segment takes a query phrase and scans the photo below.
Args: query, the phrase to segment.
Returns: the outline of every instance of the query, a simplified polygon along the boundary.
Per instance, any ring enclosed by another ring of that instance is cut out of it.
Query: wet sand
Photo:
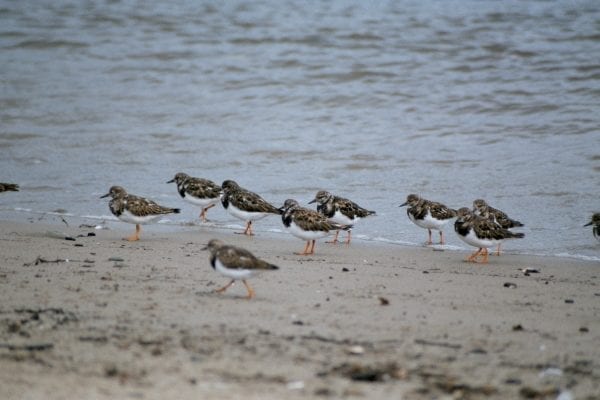
[[[597,399],[600,392],[600,269],[599,263],[560,258],[515,255],[491,256],[488,266],[465,263],[466,253],[354,241],[350,247],[317,242],[315,256],[294,256],[305,244],[292,236],[261,233],[252,238],[200,226],[184,227],[173,233],[150,226],[143,228],[141,242],[129,243],[120,239],[134,231],[131,225],[111,222],[110,229],[0,221],[0,389],[3,399],[243,399],[360,398],[366,399],[531,398]],[[200,250],[212,237],[245,247],[258,256],[280,266],[280,270],[266,273],[250,281],[257,294],[253,300],[245,300],[246,290],[240,282],[221,295],[213,291],[228,282],[208,265],[208,252]],[[540,272],[524,275],[522,268],[532,268]]]

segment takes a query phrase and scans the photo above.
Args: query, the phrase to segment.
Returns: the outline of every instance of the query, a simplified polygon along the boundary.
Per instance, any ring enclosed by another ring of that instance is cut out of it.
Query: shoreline
[[[120,222],[113,231],[52,224],[0,221],[0,285],[4,298],[0,311],[0,384],[9,399],[128,398],[280,399],[325,398],[413,399],[462,398],[556,398],[561,392],[579,399],[592,399],[600,390],[600,303],[600,271],[596,262],[541,256],[507,255],[492,257],[486,266],[464,262],[466,254],[415,247],[354,242],[349,247],[318,242],[315,256],[295,256],[305,244],[297,238],[269,238],[261,232],[254,238],[194,226],[178,233],[164,232],[148,225],[137,243],[120,240],[134,227]],[[257,296],[248,302],[244,286],[238,283],[220,295],[213,292],[228,281],[211,269],[203,245],[213,237],[248,249],[256,255],[281,268],[249,280]],[[520,270],[527,267],[540,271],[526,275]]]
[[[127,224],[112,216],[81,216],[69,214],[63,214],[56,212],[39,212],[28,210],[0,210],[0,221],[8,221],[16,223],[30,223],[41,222],[50,225],[65,226],[65,222],[61,220],[63,218],[80,222],[66,227],[93,222],[98,226],[108,222],[112,226],[105,229],[110,230],[127,230]],[[223,233],[239,231],[244,229],[244,225],[238,224],[233,220],[226,224],[216,224],[212,222],[205,224],[194,221],[188,222],[169,220],[148,225],[157,232],[173,233],[184,232],[196,229]],[[455,244],[447,245],[428,245],[385,238],[372,238],[359,234],[353,235],[353,241],[375,245],[430,249],[434,251],[448,251],[469,254],[476,250],[461,242],[459,247]],[[512,251],[503,251],[503,255],[518,255],[536,257],[545,257],[593,262],[598,262],[600,267],[600,256],[596,257],[583,254],[541,254],[517,251]],[[283,239],[290,240],[299,240],[282,229],[278,230],[270,229],[262,231],[259,227],[256,231],[259,235],[263,235],[267,238],[273,240]],[[27,219],[17,218],[6,219],[7,215],[3,215],[3,213],[14,215],[16,213],[30,215]],[[449,225],[446,230],[448,234],[453,234],[453,226]],[[33,215],[41,216],[34,221]],[[141,229],[147,229],[147,225]],[[415,229],[423,229],[415,227]]]

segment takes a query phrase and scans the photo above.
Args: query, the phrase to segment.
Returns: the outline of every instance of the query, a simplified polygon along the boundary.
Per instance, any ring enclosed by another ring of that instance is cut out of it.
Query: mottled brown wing
[[[475,228],[479,237],[484,239],[503,240],[514,236],[511,232],[501,227],[493,221],[487,219],[479,218],[475,221]]]
[[[342,198],[336,198],[336,202],[335,202],[338,206],[341,213],[353,219],[356,217],[360,218],[364,218],[371,215],[375,214],[375,211],[371,211],[364,208],[355,203],[348,199]]]
[[[511,219],[507,214],[500,210],[490,207],[489,208],[490,212],[496,220],[497,223],[501,226],[506,229],[523,226],[523,224],[519,221]]]
[[[244,191],[240,190],[232,193],[230,193],[229,200],[234,206],[245,211],[252,212],[259,212],[268,213],[281,214],[280,210],[269,203],[257,194],[249,191]]]
[[[219,259],[224,265],[226,267],[232,269],[274,269],[274,266],[264,261],[257,258],[247,250],[239,247],[225,245],[219,249],[217,255]]]
[[[126,201],[125,208],[133,214],[140,217],[144,216],[174,213],[178,212],[178,209],[169,208],[159,205],[153,201],[148,199],[132,195],[128,195],[125,201]]]
[[[295,210],[293,216],[294,221],[298,226],[304,230],[311,231],[323,231],[327,232],[332,230],[341,229],[342,227],[338,224],[332,222],[328,220],[326,216],[316,211],[309,209],[304,208],[300,208]]]
[[[191,194],[196,197],[201,198],[215,198],[219,196],[222,192],[222,188],[213,182],[207,179],[197,178],[190,178],[186,183],[187,185],[186,190]]]
[[[437,219],[442,220],[454,218],[456,215],[456,210],[452,209],[448,207],[443,204],[436,202],[430,202],[429,205],[430,211],[432,216]]]

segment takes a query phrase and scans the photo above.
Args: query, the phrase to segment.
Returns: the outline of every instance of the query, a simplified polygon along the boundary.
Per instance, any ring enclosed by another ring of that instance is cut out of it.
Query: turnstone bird
[[[248,292],[247,298],[250,299],[256,295],[254,291],[247,282],[248,279],[256,275],[260,270],[277,270],[279,267],[257,258],[251,253],[245,249],[226,244],[221,241],[216,239],[211,239],[203,250],[210,250],[210,264],[216,271],[225,276],[231,278],[231,281],[226,285],[216,290],[217,293],[221,293],[234,284],[235,280],[242,280]]]
[[[13,191],[19,191],[19,186],[18,184],[6,183],[0,183],[0,192]]]
[[[215,206],[220,200],[221,195],[223,191],[221,187],[212,181],[207,179],[192,177],[179,171],[172,180],[170,180],[166,183],[176,183],[178,192],[183,199],[191,203],[203,207],[199,216],[203,223],[207,221],[206,216],[207,210]]]
[[[353,225],[361,219],[371,215],[375,215],[377,212],[368,210],[362,207],[348,199],[336,196],[326,191],[323,190],[318,192],[313,200],[308,203],[311,204],[317,201],[317,211],[318,211],[334,222],[343,225]],[[351,229],[347,229],[347,237],[346,244],[350,244],[351,238]],[[333,238],[332,243],[337,243],[338,241],[339,230],[336,230],[334,240]]]
[[[477,199],[473,201],[473,211],[475,214],[491,220],[499,225],[505,229],[510,229],[516,227],[520,227],[525,226],[520,221],[514,220],[510,218],[507,214],[502,211],[492,207],[488,205],[486,201],[482,199]],[[500,252],[501,244],[498,244],[496,255],[499,256]]]
[[[129,241],[138,241],[141,229],[140,225],[150,223],[162,217],[163,215],[173,213],[180,213],[180,209],[161,206],[151,200],[133,195],[127,193],[125,189],[119,186],[112,186],[107,194],[100,197],[103,198],[110,196],[112,198],[109,202],[109,207],[112,213],[121,221],[136,224],[136,232],[125,239]]]
[[[282,221],[286,230],[295,236],[307,241],[303,252],[294,254],[301,255],[309,255],[314,254],[314,250],[316,239],[324,237],[331,234],[334,230],[337,234],[340,229],[349,230],[352,225],[342,225],[330,220],[320,212],[300,206],[296,200],[288,199],[284,203],[284,205],[279,209],[283,212],[282,217]]]
[[[445,244],[444,237],[443,228],[452,218],[456,217],[456,210],[450,208],[440,203],[427,200],[415,194],[409,194],[405,203],[401,204],[400,207],[407,206],[407,214],[410,220],[418,226],[423,228],[428,229],[428,240],[425,244],[432,245],[432,230],[438,230],[440,234],[440,244]]]
[[[488,248],[499,244],[506,239],[517,238],[523,238],[525,234],[512,232],[502,227],[498,224],[489,219],[475,215],[468,207],[462,207],[457,212],[457,220],[455,221],[454,228],[460,239],[472,246],[478,247],[478,251],[475,252],[468,257],[466,261],[477,262],[477,257],[483,255],[483,263],[488,263]]]
[[[247,222],[243,234],[250,235],[254,235],[252,228],[252,222],[263,218],[271,214],[281,214],[280,210],[269,203],[257,194],[241,187],[234,180],[225,180],[222,184],[223,194],[221,201],[224,208],[232,215]]]
[[[593,225],[593,234],[596,239],[600,240],[600,213],[594,213],[590,222],[584,225],[584,226],[588,226]]]

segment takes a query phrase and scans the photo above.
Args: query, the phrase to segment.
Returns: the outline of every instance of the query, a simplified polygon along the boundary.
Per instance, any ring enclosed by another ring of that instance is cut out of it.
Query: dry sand
[[[481,398],[600,399],[600,264],[570,259],[514,255],[490,256],[490,264],[483,266],[464,262],[465,253],[354,241],[350,247],[317,242],[316,256],[295,256],[305,244],[292,236],[261,233],[252,238],[199,226],[182,228],[172,233],[153,226],[143,228],[141,241],[131,244],[120,239],[134,230],[133,226],[120,223],[111,224],[112,230],[0,221],[0,399],[278,399],[323,398],[391,399],[477,399]],[[212,291],[228,281],[209,267],[207,252],[200,250],[211,237],[247,248],[260,257],[280,266],[280,270],[266,273],[250,281],[258,296],[248,302],[244,285],[237,284],[221,295]],[[521,268],[535,268],[540,272],[524,275]]]

